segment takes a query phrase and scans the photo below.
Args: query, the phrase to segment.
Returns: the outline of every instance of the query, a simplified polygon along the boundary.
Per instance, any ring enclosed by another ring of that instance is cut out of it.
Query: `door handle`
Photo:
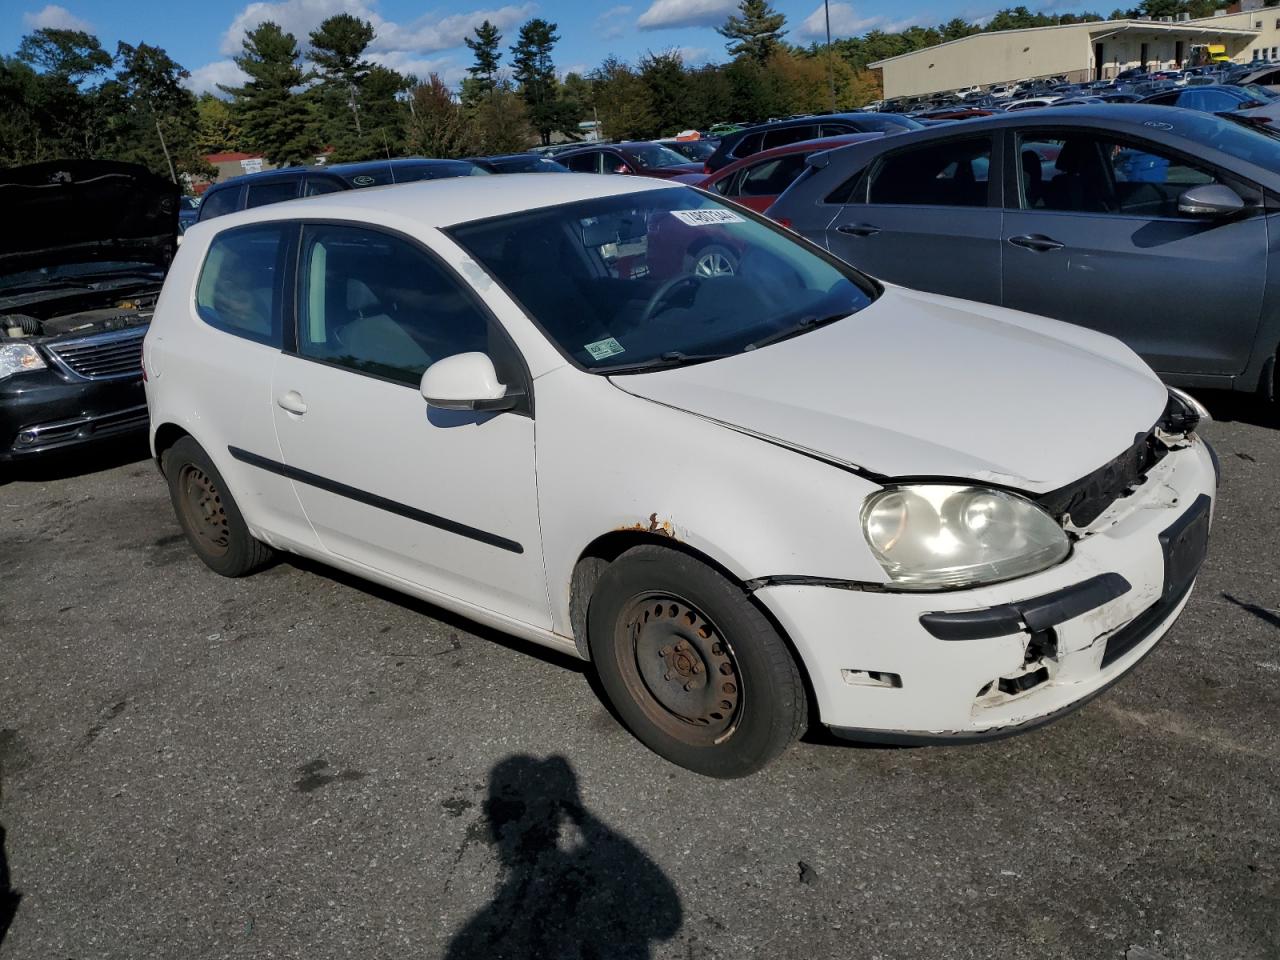
[[[1062,249],[1065,244],[1043,235],[1037,234],[1011,237],[1007,241],[1014,245],[1038,252],[1045,252]]]
[[[881,228],[870,224],[845,224],[837,227],[837,232],[860,237],[868,237],[873,236],[881,232]]]
[[[290,390],[277,399],[278,406],[290,413],[298,415],[302,415],[306,413],[308,408],[300,393],[294,390]]]

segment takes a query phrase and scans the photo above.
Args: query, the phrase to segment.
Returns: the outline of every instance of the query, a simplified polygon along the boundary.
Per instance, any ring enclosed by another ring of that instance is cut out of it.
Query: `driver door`
[[[359,225],[304,224],[298,261],[296,344],[279,358],[272,383],[273,413],[284,464],[274,467],[291,478],[301,504],[323,547],[336,556],[538,627],[550,628],[550,614],[543,567],[534,470],[534,422],[526,412],[466,413],[429,409],[419,390],[426,366],[451,354],[478,351],[489,354],[505,384],[529,390],[521,360],[498,323],[450,268],[414,241]]]
[[[1237,217],[1211,220],[1178,212],[1178,197],[1190,187],[1225,182],[1249,202],[1261,200],[1258,189],[1153,143],[1082,130],[1023,131],[1012,136],[1017,161],[1006,164],[1016,178],[1016,188],[1005,192],[1015,207],[1005,212],[1003,232],[1003,305],[1093,328],[1122,339],[1160,373],[1215,375],[1240,373],[1247,364],[1259,322],[1268,266],[1266,223],[1261,204]]]

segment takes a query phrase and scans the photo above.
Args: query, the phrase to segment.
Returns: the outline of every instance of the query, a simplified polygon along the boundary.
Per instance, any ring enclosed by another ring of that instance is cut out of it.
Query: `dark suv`
[[[365,187],[463,176],[488,175],[489,171],[469,161],[416,158],[393,159],[317,167],[290,167],[235,177],[212,186],[205,192],[199,210],[200,221],[258,206],[303,197]]]
[[[906,116],[890,113],[852,112],[839,114],[819,115],[772,122],[725,135],[716,150],[705,162],[704,172],[712,173],[735,161],[765,150],[801,141],[860,133],[882,133],[886,135],[924,128],[924,124]]]

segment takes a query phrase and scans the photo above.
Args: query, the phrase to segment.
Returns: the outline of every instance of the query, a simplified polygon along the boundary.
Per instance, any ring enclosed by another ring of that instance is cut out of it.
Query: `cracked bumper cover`
[[[790,584],[767,585],[755,593],[788,632],[808,671],[822,722],[839,735],[861,740],[909,743],[946,743],[1001,738],[1039,726],[1080,707],[1123,677],[1150,651],[1182,612],[1199,567],[1217,482],[1213,456],[1207,444],[1200,440],[1162,459],[1132,494],[1116,502],[1093,523],[1064,563],[1030,577],[977,589],[934,594],[867,592]],[[1204,524],[1182,538],[1192,544],[1175,562],[1185,567],[1166,577],[1166,555],[1201,510]],[[1044,669],[1046,677],[1027,689],[1004,695],[991,684]],[[1032,635],[1052,631],[1055,653],[1028,662]],[[858,680],[870,674],[900,677],[898,684],[865,684]]]

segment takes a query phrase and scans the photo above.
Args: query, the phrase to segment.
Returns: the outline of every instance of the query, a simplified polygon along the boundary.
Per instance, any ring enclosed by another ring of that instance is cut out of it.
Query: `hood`
[[[887,286],[879,300],[848,318],[777,344],[712,362],[653,373],[615,376],[611,381],[625,391],[827,459],[884,476],[963,478],[1044,493],[1075,481],[1118,456],[1157,422],[1167,402],[1166,388],[1131,350],[1113,338],[1089,330],[1000,308]]]
[[[48,162],[0,170],[0,223],[21,226],[0,234],[0,275],[70,263],[131,260],[167,266],[177,245],[179,189],[176,185],[138,165],[110,161],[70,160]]]

